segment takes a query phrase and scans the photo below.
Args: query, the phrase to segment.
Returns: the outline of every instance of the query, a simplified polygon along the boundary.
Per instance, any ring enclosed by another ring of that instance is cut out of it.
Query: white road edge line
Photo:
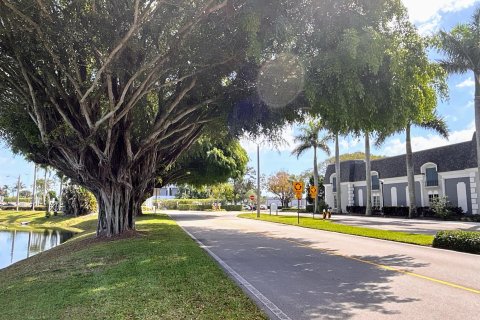
[[[241,276],[225,262],[214,253],[206,246],[192,234],[183,227],[184,226],[179,225],[184,231],[187,234],[203,249],[213,257],[225,270],[247,289],[267,308],[281,320],[293,320],[286,315],[283,311],[266,297],[257,289],[245,279]]]

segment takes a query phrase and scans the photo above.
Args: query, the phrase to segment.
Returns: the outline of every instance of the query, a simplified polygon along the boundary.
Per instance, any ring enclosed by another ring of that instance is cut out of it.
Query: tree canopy
[[[278,45],[268,31],[276,28],[278,21],[264,11],[266,4],[253,1],[222,1],[210,0],[165,2],[142,0],[120,2],[111,0],[49,1],[1,0],[0,8],[0,134],[15,151],[22,152],[37,163],[47,164],[62,172],[74,182],[87,187],[98,198],[100,211],[98,234],[114,235],[134,227],[134,218],[139,210],[147,190],[151,189],[157,176],[166,177],[179,156],[196,142],[206,127],[216,121],[229,123],[231,132],[242,133],[246,130],[270,132],[283,124],[287,116],[294,118],[296,114],[278,109],[272,117],[269,109],[258,97],[255,84],[260,66]],[[243,121],[234,122],[234,116],[240,113]],[[249,107],[260,112],[246,112]]]

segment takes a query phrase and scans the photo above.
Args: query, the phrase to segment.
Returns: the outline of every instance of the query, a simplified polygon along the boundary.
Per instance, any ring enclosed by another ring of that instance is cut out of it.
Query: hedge
[[[453,250],[471,253],[480,254],[480,232],[466,231],[455,230],[453,231],[441,231],[436,234],[433,241],[433,247]]]
[[[1,207],[0,210],[9,211],[16,211],[16,206],[10,206],[6,207]],[[23,206],[19,206],[18,211],[30,211],[32,210],[31,206],[26,206],[28,207]],[[35,211],[46,211],[46,207],[44,206],[35,206]]]
[[[243,211],[243,206],[241,205],[225,205],[221,206],[221,209],[225,209],[227,211]]]

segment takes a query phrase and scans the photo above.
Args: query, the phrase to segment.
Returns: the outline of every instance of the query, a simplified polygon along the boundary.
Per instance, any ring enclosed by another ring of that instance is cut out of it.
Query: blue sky
[[[414,151],[426,149],[452,143],[457,143],[471,139],[474,131],[473,121],[474,117],[473,101],[474,95],[472,74],[449,76],[450,99],[439,104],[438,109],[439,114],[445,117],[451,132],[449,141],[444,140],[430,132],[415,128],[412,133],[412,142]],[[460,22],[465,22],[469,20],[475,7],[480,4],[480,0],[403,0],[409,12],[410,17],[422,34],[431,34],[441,29],[449,30],[453,26]],[[290,154],[295,145],[292,139],[297,132],[297,127],[285,128],[283,136],[287,143],[276,150],[266,145],[262,145],[260,156],[261,164],[261,173],[269,175],[282,169],[294,173],[299,173],[312,168],[313,153],[308,152],[298,159]],[[4,144],[0,143],[0,186],[6,184],[13,185],[19,174],[26,185],[31,186],[33,179],[33,163],[28,163],[20,156],[14,156]],[[405,139],[401,134],[387,140],[385,144],[379,149],[372,148],[372,153],[390,156],[404,153],[405,147]],[[341,148],[341,153],[363,151],[363,142],[350,137],[342,139]],[[243,139],[242,144],[251,158],[250,165],[256,168],[256,144]],[[328,157],[320,152],[319,162]]]

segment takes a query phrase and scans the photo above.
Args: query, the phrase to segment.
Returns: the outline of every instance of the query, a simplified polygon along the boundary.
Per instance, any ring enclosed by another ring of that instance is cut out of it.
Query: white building
[[[413,153],[413,157],[415,180],[415,195],[417,207],[428,207],[431,199],[441,196],[446,196],[448,200],[453,206],[461,207],[466,214],[479,214],[479,207],[476,180],[477,167],[475,135],[471,141],[445,146]],[[386,207],[409,206],[408,187],[406,169],[406,155],[400,155],[371,161],[372,187],[372,207]],[[360,160],[342,162],[340,168],[342,211],[346,212],[347,206],[366,206],[366,170],[365,161]],[[332,208],[336,209],[336,182],[337,176],[334,165],[329,165],[326,171],[325,184],[326,203]]]

